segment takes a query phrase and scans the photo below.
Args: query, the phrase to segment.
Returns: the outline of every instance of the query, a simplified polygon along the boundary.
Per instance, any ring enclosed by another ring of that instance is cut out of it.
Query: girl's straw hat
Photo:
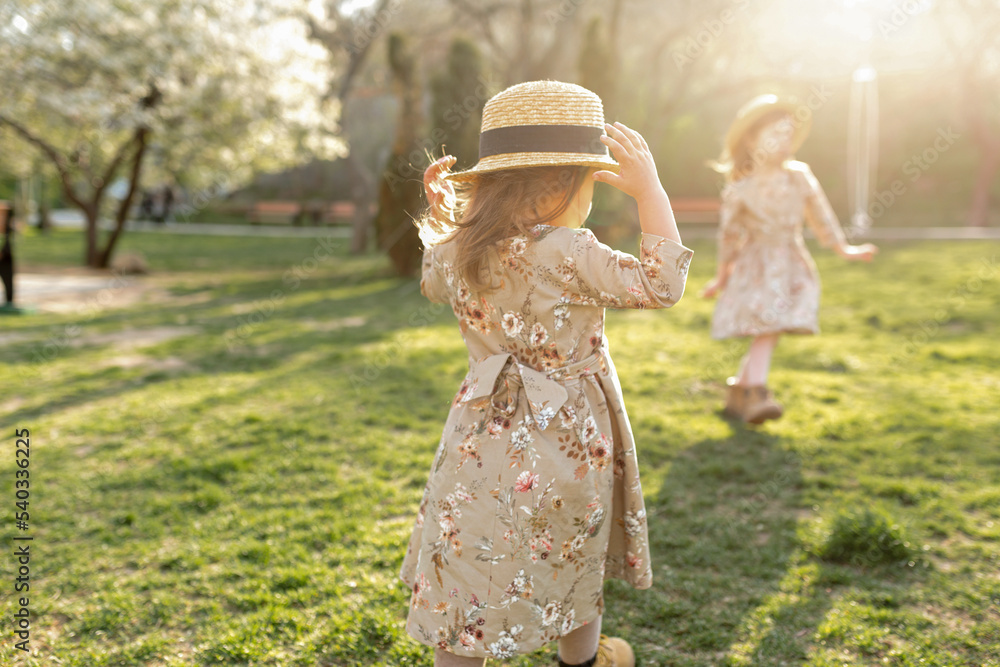
[[[812,118],[812,112],[807,105],[801,104],[792,98],[781,98],[773,94],[765,94],[754,98],[741,107],[727,133],[725,144],[727,155],[734,155],[743,137],[753,126],[759,120],[768,114],[777,111],[783,111],[791,115],[794,128],[791,153],[795,153],[802,145],[810,130]]]
[[[619,167],[599,138],[604,132],[603,105],[598,95],[578,85],[554,81],[534,81],[514,85],[497,94],[486,103],[483,111],[478,163],[468,170],[448,174],[446,178],[458,181],[469,180],[480,174],[515,168],[546,166],[589,166],[618,172]]]

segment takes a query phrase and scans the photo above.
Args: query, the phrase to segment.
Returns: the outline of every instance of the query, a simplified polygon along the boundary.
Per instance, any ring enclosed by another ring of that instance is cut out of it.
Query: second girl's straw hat
[[[812,114],[808,106],[798,103],[794,98],[782,98],[772,94],[765,94],[754,98],[741,107],[727,133],[725,144],[726,150],[729,155],[733,155],[746,132],[752,128],[755,123],[766,115],[775,111],[783,111],[789,114],[793,120],[794,132],[792,140],[792,153],[796,152],[804,142],[809,132],[811,126]]]
[[[544,166],[589,166],[618,172],[619,166],[599,138],[604,132],[603,105],[599,96],[587,89],[574,84],[546,80],[516,84],[495,95],[484,106],[480,136],[479,159],[476,165],[465,171],[448,174],[445,178],[458,181],[468,180],[478,175],[507,169]]]

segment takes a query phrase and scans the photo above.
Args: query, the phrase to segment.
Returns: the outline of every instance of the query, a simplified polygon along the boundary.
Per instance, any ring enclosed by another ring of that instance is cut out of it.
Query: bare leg
[[[742,363],[739,378],[739,384],[746,386],[760,386],[766,384],[773,351],[781,334],[768,334],[756,337],[753,341],[747,354]]]
[[[751,357],[752,343],[751,346],[743,356],[740,365],[739,370],[735,376],[739,384],[743,384],[743,379],[746,374],[747,368]]]
[[[434,667],[483,667],[485,663],[485,659],[481,658],[473,658],[461,657],[440,649],[435,649]]]
[[[559,658],[565,663],[572,665],[583,663],[594,657],[597,653],[600,637],[602,617],[598,616],[596,620],[575,630],[559,639]]]

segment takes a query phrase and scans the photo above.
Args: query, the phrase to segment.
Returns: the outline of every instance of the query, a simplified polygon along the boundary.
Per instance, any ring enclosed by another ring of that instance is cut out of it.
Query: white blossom
[[[338,134],[339,108],[321,104],[331,74],[324,48],[306,37],[304,21],[285,12],[279,0],[239,3],[222,0],[175,0],[169,3],[151,3],[140,0],[88,0],[84,2],[43,0],[22,5],[16,21],[8,4],[0,7],[4,63],[0,70],[0,118],[16,122],[66,156],[74,155],[98,176],[141,126],[149,129],[149,148],[143,178],[149,183],[182,172],[187,183],[203,189],[220,181],[237,182],[257,170],[274,169],[314,156],[330,159],[344,154],[345,146]],[[157,95],[156,104],[142,104],[154,89]],[[19,137],[16,151],[3,150],[4,155],[25,150]],[[7,148],[11,138],[2,138],[0,149]]]

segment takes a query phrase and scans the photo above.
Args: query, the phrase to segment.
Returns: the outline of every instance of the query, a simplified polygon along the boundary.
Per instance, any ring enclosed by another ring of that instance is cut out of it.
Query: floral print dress
[[[718,238],[718,262],[724,271],[727,266],[732,270],[715,308],[711,331],[712,338],[718,339],[778,333],[818,334],[819,276],[802,236],[803,218],[808,223],[822,246],[829,248],[847,244],[835,213],[816,178],[804,162],[788,161],[783,170],[767,175],[753,175],[727,185],[723,191]]]
[[[645,511],[634,444],[618,378],[604,339],[604,308],[663,308],[675,304],[683,294],[692,251],[670,239],[648,234],[642,235],[640,259],[601,244],[589,230],[537,225],[530,234],[501,241],[490,268],[496,290],[486,295],[471,292],[453,268],[453,246],[447,243],[425,250],[421,290],[433,302],[451,303],[468,349],[470,369],[453,400],[399,576],[412,590],[406,630],[418,641],[466,657],[504,658],[531,651],[593,620],[603,611],[603,582],[617,577],[640,589],[651,586],[651,569]]]

